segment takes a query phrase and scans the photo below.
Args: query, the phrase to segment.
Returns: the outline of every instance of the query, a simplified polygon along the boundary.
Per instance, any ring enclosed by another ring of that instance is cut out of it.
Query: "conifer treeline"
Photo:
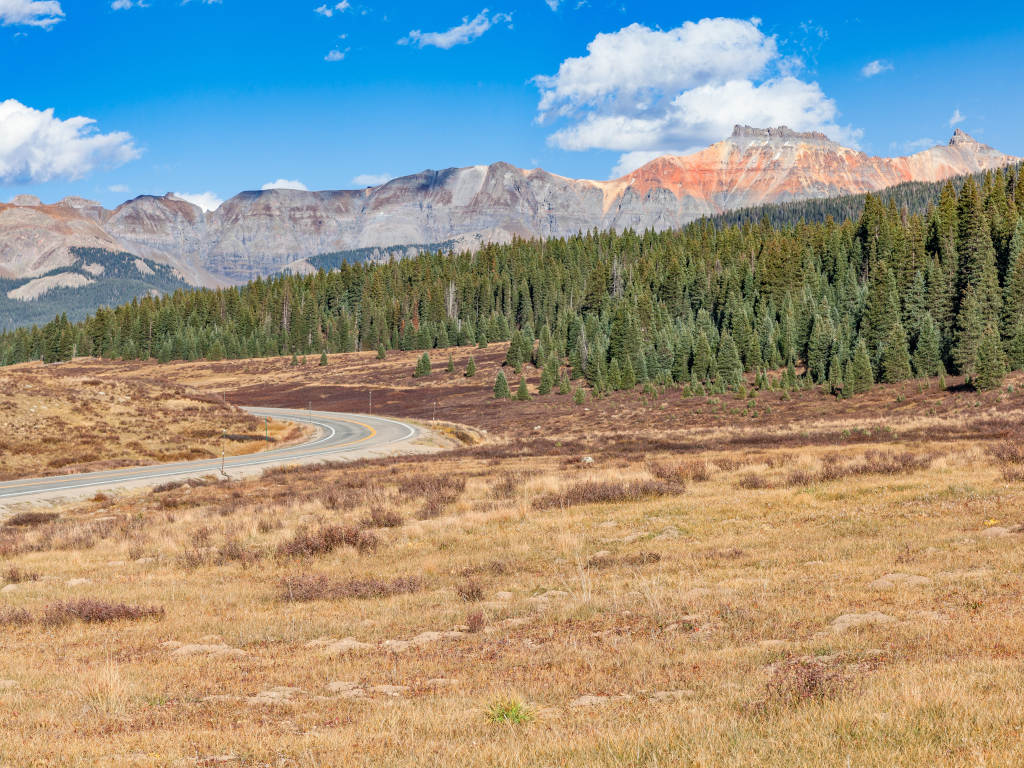
[[[749,371],[763,384],[766,369],[787,367],[787,379],[805,366],[808,379],[849,394],[861,391],[876,381],[894,381],[946,371],[966,374],[981,386],[999,384],[1004,368],[1024,368],[1024,178],[1013,169],[986,175],[980,184],[969,178],[958,193],[950,183],[924,214],[914,215],[867,195],[860,219],[774,228],[766,222],[719,228],[704,220],[672,233],[596,232],[565,239],[485,246],[474,254],[431,253],[382,265],[344,265],[336,271],[259,279],[242,288],[175,293],[97,312],[76,326],[59,317],[43,328],[22,329],[0,336],[0,362],[7,364],[33,359],[66,360],[74,354],[131,359],[212,359],[389,349],[422,350],[512,340],[509,363],[528,362],[554,370],[567,360],[573,374],[604,390],[651,382],[686,382],[699,389],[735,387]]]

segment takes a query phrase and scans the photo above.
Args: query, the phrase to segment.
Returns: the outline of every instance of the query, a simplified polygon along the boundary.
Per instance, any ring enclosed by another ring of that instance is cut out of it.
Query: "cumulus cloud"
[[[549,8],[553,11],[557,11],[560,5],[561,0],[545,0],[545,1]]]
[[[143,1],[145,0],[113,0],[110,7],[114,10],[127,10],[136,7],[143,8],[148,7],[148,4]]]
[[[119,166],[139,157],[141,153],[134,145],[132,136],[125,132],[99,133],[95,127],[95,120],[79,116],[62,120],[56,117],[53,109],[39,110],[28,107],[13,99],[0,102],[0,182],[10,184],[49,181],[58,178],[78,180],[97,168],[110,168]]]
[[[278,179],[278,180],[264,184],[261,188],[263,190],[282,189],[308,191],[308,189],[306,185],[299,181],[295,180]]]
[[[342,0],[334,5],[322,5],[314,9],[314,12],[328,18],[332,18],[334,14],[343,12],[351,7],[350,3],[346,0]]]
[[[862,76],[866,78],[870,78],[887,71],[893,70],[893,64],[887,60],[876,59],[868,63],[862,67],[861,72]]]
[[[48,28],[62,21],[65,15],[60,4],[57,0],[0,0],[0,26],[22,25]]]
[[[216,210],[225,201],[213,192],[208,191],[200,193],[186,193],[176,192],[171,195],[171,197],[185,201],[197,206],[207,212]]]
[[[965,121],[966,120],[966,116],[962,114],[957,107],[949,120],[950,127],[956,126],[956,125]]]
[[[420,48],[432,46],[444,49],[449,49],[457,45],[469,43],[478,38],[494,26],[503,23],[511,23],[512,17],[509,13],[497,13],[489,16],[489,11],[485,8],[475,18],[464,17],[461,24],[442,32],[423,32],[419,30],[411,30],[407,37],[398,40],[399,45],[417,44]]]
[[[372,187],[381,185],[395,177],[389,174],[377,174],[369,173],[367,174],[361,174],[356,176],[352,179],[352,183],[359,187]]]
[[[338,62],[344,60],[348,50],[342,51],[338,49],[334,49],[324,56],[324,60],[328,62]]]
[[[702,146],[727,136],[735,123],[760,127],[787,125],[796,130],[819,130],[848,144],[855,144],[860,132],[837,125],[838,110],[834,101],[826,96],[817,83],[799,79],[800,62],[781,54],[775,37],[763,33],[758,19],[709,18],[661,31],[635,23],[616,32],[597,35],[587,46],[587,55],[563,61],[556,74],[533,79],[539,90],[538,123],[564,122],[563,126],[549,136],[549,145],[569,150],[607,149],[625,152],[613,175],[666,148]]]

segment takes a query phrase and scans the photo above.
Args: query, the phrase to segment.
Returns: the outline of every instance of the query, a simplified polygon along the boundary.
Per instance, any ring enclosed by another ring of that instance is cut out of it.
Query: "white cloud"
[[[561,0],[545,0],[545,1],[549,8],[553,11],[557,11],[560,5]]]
[[[352,179],[352,183],[359,187],[372,187],[381,185],[395,177],[389,174],[371,174],[361,174],[356,176]]]
[[[348,0],[343,0],[332,6],[322,5],[314,9],[314,12],[329,18],[333,17],[334,14],[343,12],[351,7],[351,6]]]
[[[878,75],[884,72],[893,70],[894,66],[889,60],[878,60],[869,62],[861,68],[861,75],[866,78],[870,78]]]
[[[114,10],[126,10],[135,7],[143,8],[148,7],[148,4],[143,1],[145,0],[113,0],[110,7]]]
[[[299,181],[295,180],[278,179],[278,180],[264,184],[261,188],[263,190],[282,189],[308,191],[308,189],[306,185]]]
[[[197,206],[206,212],[213,211],[220,207],[224,201],[219,196],[212,192],[208,191],[201,193],[173,193],[172,197],[185,201]]]
[[[45,182],[57,178],[77,180],[99,167],[117,167],[139,157],[141,153],[134,145],[131,135],[125,132],[97,133],[94,119],[79,116],[62,120],[55,117],[53,109],[39,110],[28,107],[13,99],[0,102],[0,183],[16,183]]]
[[[505,13],[497,13],[490,17],[489,12],[485,7],[475,18],[464,17],[461,24],[453,27],[443,32],[423,32],[419,30],[411,30],[407,37],[398,40],[399,45],[417,44],[420,48],[427,46],[432,46],[444,49],[449,49],[457,45],[468,43],[480,37],[493,26],[503,23],[511,23],[511,14]]]
[[[555,75],[534,78],[539,89],[538,122],[565,121],[565,125],[548,137],[549,144],[567,150],[609,149],[625,153],[613,173],[634,167],[638,159],[664,152],[664,148],[701,146],[726,137],[736,123],[763,127],[786,125],[798,131],[819,130],[848,144],[855,144],[860,132],[837,125],[838,110],[834,101],[825,95],[818,84],[797,78],[801,63],[780,53],[775,37],[766,35],[759,28],[760,20],[718,18],[689,22],[664,32],[635,23],[613,33],[598,34],[587,46],[587,55],[564,60]]]
[[[949,120],[950,128],[966,120],[966,116],[962,114],[957,107]]]
[[[0,0],[0,25],[4,26],[19,25],[33,26],[47,28],[62,21],[65,15],[60,4],[57,0]]]
[[[324,60],[328,62],[336,62],[344,60],[345,57],[349,49],[342,51],[338,49],[334,49],[324,56]]]

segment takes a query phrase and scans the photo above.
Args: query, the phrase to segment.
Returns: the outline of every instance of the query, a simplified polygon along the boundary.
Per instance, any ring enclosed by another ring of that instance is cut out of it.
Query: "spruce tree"
[[[554,388],[557,382],[557,378],[559,366],[557,359],[551,355],[543,368],[538,393],[543,396],[549,394]]]
[[[1001,325],[1003,338],[1009,340],[1016,332],[1017,325],[1024,312],[1024,215],[1017,218],[1016,228],[1010,242],[1003,292],[1002,321]],[[1024,212],[1024,199],[1016,202],[1020,209]]]
[[[573,394],[573,402],[577,405],[582,405],[584,402],[584,392],[581,387],[577,387]]]
[[[499,371],[494,386],[494,397],[497,399],[511,399],[511,392],[507,380],[503,371]]]
[[[520,401],[528,401],[532,399],[528,388],[525,376],[520,378],[520,380],[515,398]]]
[[[858,340],[853,358],[850,367],[850,371],[845,377],[845,390],[854,395],[866,392],[874,383],[872,368],[865,341],[861,336]]]
[[[1005,350],[1009,369],[1015,371],[1024,369],[1024,314],[1018,319],[1012,335],[1005,344]]]
[[[974,290],[973,286],[968,286],[964,301],[957,316],[953,349],[952,354],[953,363],[962,375],[969,377],[975,373],[978,351],[986,326],[981,308],[979,292]]]
[[[417,362],[413,375],[417,378],[429,376],[431,372],[431,363],[429,353],[424,352]]]
[[[896,383],[910,378],[912,374],[906,335],[901,323],[897,322],[884,344],[880,362],[881,381],[888,383]]]
[[[477,348],[484,349],[488,347],[488,338],[482,324],[477,328],[476,341]]]
[[[692,377],[700,381],[708,380],[710,374],[712,362],[712,353],[709,340],[705,332],[701,330],[698,334],[695,342],[691,370]]]
[[[912,359],[915,373],[918,377],[930,377],[938,375],[942,365],[939,330],[937,325],[929,313],[925,313],[919,324],[920,328]]]
[[[878,261],[872,268],[864,314],[861,323],[861,335],[865,343],[874,368],[878,368],[878,362],[881,349],[886,342],[900,318],[900,308],[897,287],[891,271],[886,261]]]
[[[571,383],[567,371],[563,370],[559,373],[558,384],[558,393],[561,395],[565,395],[571,393]]]
[[[722,335],[716,365],[716,384],[729,389],[737,389],[743,381],[743,365],[735,342],[729,332],[725,331]]]
[[[319,362],[319,366],[324,367],[328,366],[328,359],[326,351],[322,351]]]
[[[298,358],[296,353],[293,352],[290,363],[290,367],[294,367],[298,366],[299,362]]]
[[[384,345],[380,344],[377,349],[377,359],[382,360],[386,360],[386,351]]]
[[[521,332],[517,329],[513,334],[503,365],[511,367],[515,370],[519,370],[523,362],[522,349],[524,342]]]
[[[446,369],[447,372],[450,373],[454,372],[455,367],[454,364],[453,353],[450,352]]]
[[[476,371],[476,366],[474,357],[471,355],[468,360],[466,369],[465,373],[465,377],[471,378],[475,375]]]
[[[613,358],[608,369],[607,380],[608,387],[612,390],[619,390],[623,388],[622,373],[618,358]]]
[[[974,387],[981,391],[990,390],[1000,387],[1006,374],[1006,369],[1000,337],[994,326],[989,326],[983,334],[978,348],[975,372],[971,380]]]

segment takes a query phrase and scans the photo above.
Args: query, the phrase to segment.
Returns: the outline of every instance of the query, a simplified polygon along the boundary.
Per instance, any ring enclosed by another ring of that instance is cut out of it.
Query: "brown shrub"
[[[649,462],[647,466],[648,471],[655,477],[663,481],[675,484],[682,490],[684,490],[686,481],[686,469],[682,462],[671,463]]]
[[[5,526],[16,527],[33,527],[54,521],[58,518],[58,513],[50,512],[26,511],[14,515],[8,518],[4,523]]]
[[[322,599],[342,599],[347,598],[364,599],[385,598],[419,591],[423,586],[422,579],[414,576],[396,577],[389,580],[370,578],[356,578],[338,581],[322,574],[308,575],[304,574],[285,578],[282,582],[282,592],[281,599],[290,602],[303,602]]]
[[[350,546],[362,552],[375,550],[379,544],[379,540],[375,533],[352,526],[327,525],[313,531],[303,528],[298,529],[291,538],[278,545],[277,552],[279,556],[292,557],[306,557],[327,554],[343,546]]]
[[[483,600],[484,596],[484,591],[482,586],[477,580],[470,579],[456,586],[456,591],[460,598],[468,602],[477,602]]]
[[[397,511],[385,506],[381,506],[372,509],[367,517],[363,519],[362,523],[365,527],[386,528],[398,527],[404,524],[404,517]]]
[[[36,581],[40,578],[39,573],[23,571],[13,565],[7,569],[4,575],[5,582],[12,584],[17,584],[32,581]]]
[[[753,490],[764,489],[772,487],[771,481],[762,474],[754,472],[747,472],[737,480],[737,487],[744,489]]]
[[[520,495],[525,485],[527,478],[526,472],[510,471],[502,474],[497,481],[492,487],[492,493],[495,498],[502,499],[509,499]]]
[[[1003,478],[1008,482],[1024,482],[1024,469],[1013,467],[1007,467],[1003,469],[1002,474]]]
[[[1007,440],[994,445],[989,449],[990,453],[1002,464],[1009,465],[1019,465],[1024,464],[1024,440]]]
[[[146,619],[162,619],[165,613],[164,608],[156,606],[140,606],[89,599],[83,599],[75,601],[63,601],[46,606],[40,621],[44,626],[56,626],[66,624],[74,620],[90,623],[104,623],[116,621],[132,621]]]
[[[21,608],[6,608],[0,610],[0,626],[22,626],[31,623],[32,617],[28,610]]]
[[[834,695],[843,687],[844,677],[841,670],[836,666],[822,659],[803,657],[788,659],[776,665],[771,678],[766,685],[766,703],[774,704],[791,705],[813,700],[823,700]]]
[[[579,482],[559,491],[545,494],[535,499],[533,504],[536,509],[544,509],[591,504],[616,502],[637,501],[680,493],[684,490],[677,485],[658,480],[641,480],[629,482],[605,482],[589,481]]]
[[[466,623],[468,631],[471,633],[479,633],[485,628],[486,622],[485,616],[483,610],[474,610],[468,614]]]

